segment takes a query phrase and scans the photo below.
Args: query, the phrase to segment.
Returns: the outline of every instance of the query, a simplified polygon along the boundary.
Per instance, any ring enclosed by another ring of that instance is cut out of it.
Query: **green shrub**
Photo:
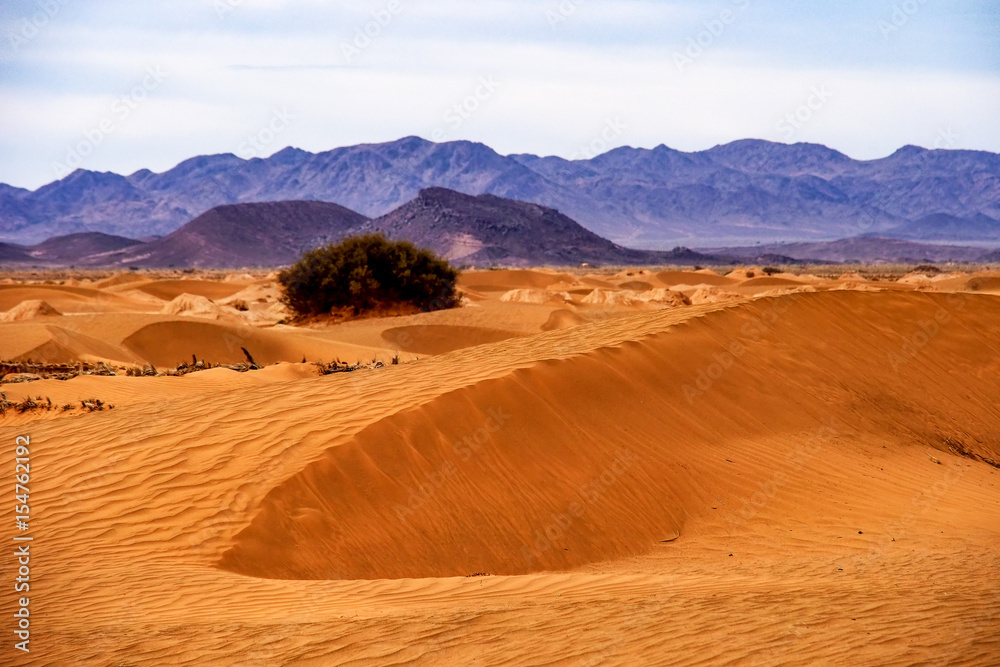
[[[458,301],[455,285],[459,272],[427,250],[419,249],[409,242],[391,242],[379,233],[349,238],[308,252],[295,265],[280,273],[278,279],[284,291],[283,302],[300,316],[328,314],[335,310],[352,309],[355,315],[370,311],[407,305],[424,310],[437,310],[454,307]]]

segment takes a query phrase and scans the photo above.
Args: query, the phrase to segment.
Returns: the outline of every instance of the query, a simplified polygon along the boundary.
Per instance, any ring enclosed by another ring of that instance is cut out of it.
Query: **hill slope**
[[[143,245],[141,241],[123,237],[110,235],[98,232],[87,232],[51,238],[33,247],[30,251],[33,258],[44,263],[72,264],[82,259],[86,259],[91,262],[97,261],[98,257],[118,252],[125,249]]]
[[[110,263],[148,267],[195,267],[199,268],[272,267],[292,263],[305,251],[332,240],[337,240],[366,222],[366,217],[335,204],[310,201],[289,201],[285,202],[243,204],[217,207],[193,220],[175,232],[161,239],[104,258]]]
[[[553,209],[490,195],[471,196],[441,188],[422,190],[417,198],[387,215],[372,221],[366,228],[385,233],[389,238],[409,240],[459,264],[479,266],[498,264],[513,266],[573,265],[585,262],[603,264],[631,264],[709,261],[708,257],[681,248],[669,253],[633,250],[619,246],[585,229],[573,220]]]

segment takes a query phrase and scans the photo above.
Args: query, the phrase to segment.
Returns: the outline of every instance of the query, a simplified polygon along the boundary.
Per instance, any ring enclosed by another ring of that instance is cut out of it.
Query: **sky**
[[[233,153],[243,158],[266,157],[290,145],[313,152],[416,135],[436,141],[469,140],[485,143],[502,154],[529,153],[583,159],[623,145],[696,151],[743,138],[822,143],[860,160],[885,157],[904,145],[1000,152],[1000,6],[996,0],[424,0],[4,0],[0,5],[0,183],[34,189],[79,168],[128,174],[146,167],[160,173],[195,155]]]

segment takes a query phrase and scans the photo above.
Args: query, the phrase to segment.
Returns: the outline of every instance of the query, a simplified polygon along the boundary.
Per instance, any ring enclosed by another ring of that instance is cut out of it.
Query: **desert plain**
[[[1000,271],[783,272],[744,267],[729,271],[674,269],[472,271],[462,274],[460,309],[328,324],[296,325],[283,309],[273,273],[142,273],[87,276],[8,274],[0,285],[0,361],[68,368],[72,379],[32,378],[31,369],[7,369],[0,436],[11,471],[16,436],[31,436],[31,653],[14,652],[8,627],[0,664],[62,665],[997,665],[1000,653]],[[2,561],[5,587],[18,569],[9,546]],[[14,536],[14,506],[6,503],[2,520]],[[4,595],[2,616],[11,620],[15,601]],[[247,370],[246,348],[260,369]]]

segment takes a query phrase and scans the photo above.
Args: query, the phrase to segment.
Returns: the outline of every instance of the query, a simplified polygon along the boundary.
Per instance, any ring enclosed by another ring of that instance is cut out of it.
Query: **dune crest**
[[[161,311],[162,314],[169,315],[181,315],[212,319],[219,319],[222,313],[221,308],[211,300],[203,296],[195,295],[185,293],[178,296],[165,305]]]
[[[0,322],[17,322],[49,316],[59,316],[63,314],[44,300],[29,300],[22,302],[16,306],[5,312],[0,312]]]
[[[285,579],[365,579],[458,576],[481,572],[510,575],[555,570],[643,554],[684,531],[685,520],[708,504],[774,472],[795,476],[781,452],[824,431],[824,446],[841,454],[858,437],[903,450],[918,444],[949,452],[959,442],[972,456],[1000,459],[992,408],[1000,398],[1000,376],[987,373],[1000,348],[990,331],[1000,330],[1000,315],[991,297],[831,292],[763,299],[687,321],[664,334],[560,361],[546,361],[448,394],[368,426],[349,444],[329,449],[323,458],[269,492],[257,515],[219,562],[221,568],[252,576]],[[923,323],[944,320],[928,343],[911,353],[895,330],[902,321],[919,331]],[[728,460],[761,460],[759,465],[733,477]]]

